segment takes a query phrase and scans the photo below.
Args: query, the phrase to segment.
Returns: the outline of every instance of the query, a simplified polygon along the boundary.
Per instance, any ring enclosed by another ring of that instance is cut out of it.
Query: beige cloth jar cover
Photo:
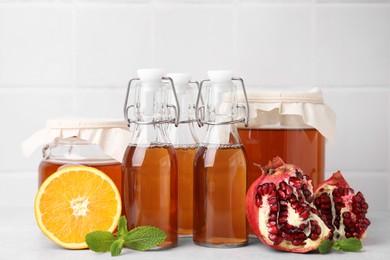
[[[98,144],[106,154],[118,161],[121,162],[126,149],[131,140],[132,136],[125,120],[107,119],[75,118],[62,118],[58,119],[47,120],[46,127],[33,134],[33,135],[22,143],[22,150],[24,155],[29,156],[38,148],[50,143],[57,138],[62,138],[77,137],[94,144]]]
[[[324,137],[331,141],[335,141],[336,133],[336,116],[334,112],[329,106],[324,103],[322,91],[318,88],[314,88],[307,92],[265,92],[254,90],[248,90],[248,100],[250,109],[249,113],[249,128],[257,128],[273,126],[274,127],[277,125],[284,128],[295,127],[300,127],[305,128],[309,127],[317,129]],[[246,101],[243,97],[239,95],[238,102],[242,104]],[[241,123],[238,127],[244,127]]]

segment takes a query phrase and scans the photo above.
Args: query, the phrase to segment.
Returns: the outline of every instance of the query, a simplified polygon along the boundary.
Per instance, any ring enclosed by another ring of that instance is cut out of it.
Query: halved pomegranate
[[[370,224],[370,221],[366,217],[368,206],[363,195],[360,191],[355,194],[353,189],[349,185],[343,177],[340,170],[332,175],[329,179],[319,185],[315,191],[314,200],[315,207],[316,207],[321,218],[331,230],[333,240],[337,240],[345,238],[354,237],[361,240],[365,237],[367,228]]]
[[[252,184],[247,193],[246,200],[247,217],[253,231],[260,240],[269,246],[279,250],[303,253],[317,249],[321,242],[329,237],[331,233],[329,229],[317,214],[317,211],[313,204],[314,197],[312,183],[308,176],[304,174],[300,168],[294,165],[284,163],[280,157],[275,157],[263,170],[263,174]]]

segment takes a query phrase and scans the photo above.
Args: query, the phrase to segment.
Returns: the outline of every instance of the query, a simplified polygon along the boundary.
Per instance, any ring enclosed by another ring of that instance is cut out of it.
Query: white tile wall
[[[388,85],[390,60],[390,32],[389,28],[390,22],[390,4],[363,4],[320,4],[317,10],[316,38],[317,56],[316,64],[317,72],[317,85],[323,85],[378,86],[383,86]]]
[[[71,84],[73,70],[72,53],[72,6],[65,4],[49,4],[33,3],[22,4],[0,3],[0,82],[1,86],[58,86],[65,87]]]
[[[328,104],[334,108],[338,117],[337,125],[338,133],[336,142],[327,144],[326,165],[327,174],[339,169],[350,175],[351,182],[365,192],[374,203],[382,200],[376,190],[390,190],[390,52],[390,0],[210,0],[114,0],[34,0],[22,1],[0,0],[0,116],[1,120],[0,149],[0,176],[18,172],[35,171],[39,161],[39,151],[30,158],[23,158],[19,144],[28,136],[42,127],[48,118],[69,115],[122,118],[122,105],[128,79],[135,75],[137,68],[150,67],[162,67],[169,71],[187,71],[192,73],[194,79],[201,80],[209,69],[232,68],[245,79],[248,86],[260,88],[305,89],[315,86],[322,87]],[[390,209],[390,193],[385,199],[386,209]],[[373,208],[380,209],[379,203]]]
[[[311,25],[313,18],[310,3],[294,4],[256,4],[254,3],[245,4],[238,6],[237,31],[237,64],[236,69],[246,81],[247,85],[296,86],[301,86],[306,87],[310,86],[311,80],[312,57],[311,57],[313,45],[311,34]]]
[[[104,87],[109,88],[113,86],[125,86],[129,78],[134,75],[137,68],[150,66],[152,58],[152,11],[149,4],[128,4],[124,3],[112,4],[103,4],[86,3],[74,5],[75,13],[75,26],[74,39],[76,47],[75,59],[76,63],[77,87]]]
[[[168,70],[181,72],[190,71],[195,79],[205,77],[205,66],[212,69],[219,68],[232,68],[234,64],[234,48],[235,44],[234,31],[234,10],[232,6],[228,4],[188,4],[166,5],[161,3],[154,8],[154,32],[153,43],[154,51],[153,66],[164,67]],[[193,54],[196,49],[196,55]]]

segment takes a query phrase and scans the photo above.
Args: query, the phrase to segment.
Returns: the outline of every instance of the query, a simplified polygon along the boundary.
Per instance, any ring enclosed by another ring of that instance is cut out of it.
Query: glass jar
[[[245,199],[247,183],[247,171],[246,156],[237,131],[236,122],[247,122],[247,117],[243,118],[239,116],[241,108],[247,111],[247,106],[237,106],[237,89],[233,80],[241,81],[244,94],[245,90],[242,79],[234,79],[232,71],[208,71],[210,80],[202,81],[197,103],[196,114],[199,125],[207,124],[206,136],[199,145],[194,161],[194,222],[193,240],[195,244],[210,247],[234,247],[245,246],[248,241],[246,222]],[[205,84],[205,96],[204,105],[200,106],[199,101],[202,94],[202,88]]]
[[[81,165],[93,167],[103,172],[111,178],[122,195],[122,182],[121,163],[104,153],[100,146],[74,136],[75,137],[63,138],[57,138],[52,142],[44,147],[43,152],[43,158],[39,166],[38,183],[39,186],[51,175],[60,168],[73,165]]]
[[[248,156],[248,188],[261,174],[260,166],[264,166],[276,156],[280,156],[286,163],[294,164],[302,168],[305,173],[311,177],[314,188],[324,180],[325,162],[325,142],[326,138],[333,140],[335,135],[335,117],[334,113],[323,101],[322,92],[316,88],[310,91],[302,93],[294,92],[263,92],[252,90],[248,90],[250,112],[249,127],[245,128],[242,124],[238,126],[238,130],[239,134]],[[239,102],[245,102],[242,97]]]
[[[125,150],[127,146],[121,143],[130,141],[132,135],[128,128],[126,121],[114,119],[84,118],[75,118],[69,117],[67,118],[51,119],[46,122],[46,127],[35,133],[22,144],[23,152],[27,156],[31,155],[34,151],[43,146],[43,157],[39,165],[38,174],[38,187],[51,175],[56,172],[59,168],[72,165],[81,165],[93,167],[102,171],[112,179],[123,198],[122,185],[122,168],[121,161]]]

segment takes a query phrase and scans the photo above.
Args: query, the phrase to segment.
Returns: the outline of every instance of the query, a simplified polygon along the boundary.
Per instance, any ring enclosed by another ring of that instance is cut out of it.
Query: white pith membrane
[[[88,198],[84,197],[77,197],[79,198],[72,199],[70,202],[70,207],[71,207],[73,211],[73,215],[76,217],[85,216],[87,215],[89,202]]]
[[[287,210],[288,212],[287,223],[294,226],[298,228],[302,224],[306,224],[307,226],[305,229],[301,230],[307,237],[304,245],[293,245],[291,241],[283,239],[281,243],[277,245],[279,247],[288,248],[297,252],[301,251],[306,252],[302,249],[309,248],[316,249],[323,240],[328,237],[331,231],[322,220],[319,216],[311,212],[309,216],[306,220],[302,220],[300,216],[292,206],[290,201],[287,201]],[[270,213],[270,206],[268,202],[269,194],[265,194],[267,195],[262,196],[262,206],[260,206],[258,213],[258,221],[261,234],[264,240],[266,240],[269,245],[274,245],[274,241],[268,238],[269,233],[268,231],[269,227],[267,226],[268,222],[268,217]],[[312,240],[309,236],[311,232],[311,226],[310,221],[313,220],[317,222],[321,229],[321,232],[316,240]],[[314,197],[311,181],[308,181],[306,184]],[[278,220],[279,220],[279,216],[280,210],[278,210],[277,221],[277,225],[278,229],[285,224],[280,224]],[[298,193],[296,188],[293,188],[293,194],[298,198]],[[306,202],[311,208],[315,208],[313,202],[310,203],[305,200],[305,204]],[[276,184],[276,190],[279,190],[280,184]],[[262,216],[266,216],[266,219],[262,220]],[[297,174],[292,174],[291,176],[295,177]],[[304,197],[303,193],[300,195]]]

